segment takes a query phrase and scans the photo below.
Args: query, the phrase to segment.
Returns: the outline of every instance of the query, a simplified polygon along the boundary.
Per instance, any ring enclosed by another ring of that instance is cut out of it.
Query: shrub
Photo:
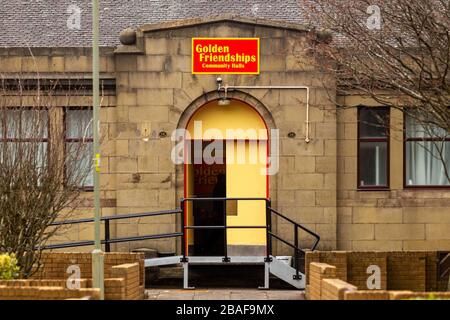
[[[19,269],[18,262],[14,253],[9,254],[7,253],[5,254],[0,254],[0,280],[10,280],[18,277],[20,268]]]

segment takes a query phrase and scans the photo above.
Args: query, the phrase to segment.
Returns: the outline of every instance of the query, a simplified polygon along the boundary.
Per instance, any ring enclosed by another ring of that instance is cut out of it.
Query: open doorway
[[[227,244],[227,254],[231,256],[257,256],[266,254],[266,235],[264,229],[246,228],[246,226],[266,226],[266,209],[264,200],[241,200],[245,198],[265,198],[269,197],[267,169],[268,145],[268,132],[264,120],[256,110],[244,102],[233,99],[227,107],[218,105],[217,101],[212,101],[199,108],[188,121],[186,129],[190,136],[185,141],[184,192],[185,198],[229,198],[226,203],[212,200],[191,201],[185,202],[184,225],[189,226],[229,226],[226,235],[224,229],[205,230],[207,229],[187,230],[185,239],[186,251],[190,256],[223,256],[225,237]],[[208,161],[204,156],[213,155],[214,161]]]
[[[222,143],[223,147],[220,151],[215,148],[213,156],[217,159],[221,159],[215,163],[207,164],[204,157],[194,160],[194,197],[201,198],[221,198],[226,197],[226,164],[225,147]],[[224,229],[198,229],[194,231],[194,255],[199,256],[220,256],[224,254]],[[223,201],[204,201],[194,202],[193,206],[194,224],[197,226],[224,226],[225,222],[225,215]],[[202,141],[202,154],[211,142],[206,141]]]

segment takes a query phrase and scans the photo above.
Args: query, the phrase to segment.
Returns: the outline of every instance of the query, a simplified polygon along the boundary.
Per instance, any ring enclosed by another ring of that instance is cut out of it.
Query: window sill
[[[364,192],[367,191],[391,191],[390,187],[358,187],[357,189],[358,193],[360,191]]]
[[[94,190],[94,188],[92,187],[81,187],[77,188],[73,188],[74,191],[85,192],[93,192]]]
[[[408,186],[404,186],[404,190],[440,190],[450,190],[450,186],[414,186],[406,185]]]

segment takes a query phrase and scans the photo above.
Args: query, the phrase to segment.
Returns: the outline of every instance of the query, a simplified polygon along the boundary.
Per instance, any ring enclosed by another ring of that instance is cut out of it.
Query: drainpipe
[[[302,90],[306,90],[306,110],[305,133],[305,142],[308,143],[310,142],[309,131],[310,120],[309,119],[309,110],[310,90],[310,86],[277,86],[273,85],[265,86],[236,86],[222,85],[222,79],[218,77],[216,81],[217,83],[217,90],[226,92],[234,90],[248,89],[273,89],[282,90],[287,89]]]

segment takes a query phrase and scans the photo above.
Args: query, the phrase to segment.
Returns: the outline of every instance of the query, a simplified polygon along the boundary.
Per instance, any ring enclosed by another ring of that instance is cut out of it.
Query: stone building
[[[104,0],[102,23],[101,73],[103,89],[101,113],[101,186],[102,212],[103,216],[173,209],[180,206],[180,198],[194,196],[195,182],[193,168],[172,162],[171,154],[176,142],[170,138],[174,129],[188,128],[197,120],[214,129],[240,128],[254,124],[269,133],[261,139],[264,147],[271,142],[270,129],[279,129],[279,169],[276,175],[263,176],[256,174],[258,166],[240,168],[227,164],[219,168],[226,176],[226,197],[269,197],[276,210],[320,235],[319,249],[327,250],[450,250],[450,191],[447,184],[437,177],[417,177],[424,170],[417,159],[408,158],[401,111],[387,109],[358,94],[346,96],[336,95],[333,76],[322,72],[307,49],[318,38],[305,24],[297,1],[285,1],[275,9],[269,1],[232,1],[225,11],[206,1],[187,3],[142,1],[138,8]],[[9,31],[0,37],[0,72],[3,79],[22,77],[33,79],[83,80],[88,88],[91,82],[90,17],[88,7],[82,9],[81,29],[66,30],[68,1],[61,1],[54,7],[35,2],[17,10],[9,7],[2,22]],[[192,37],[210,38],[260,38],[260,74],[192,74]],[[180,216],[161,216],[149,218],[122,220],[112,224],[111,237],[125,237],[174,232],[180,228]],[[264,252],[265,238],[262,230],[233,230],[228,233],[230,250],[235,253]],[[240,202],[239,209],[226,220],[242,225],[265,224],[264,208],[249,204],[245,213]],[[179,240],[161,239],[114,244],[113,250],[127,250],[144,246],[166,251],[180,250]],[[218,90],[217,77],[230,86],[303,86],[309,90],[301,89],[253,88],[227,91],[230,106],[217,104],[225,93]],[[91,240],[93,232],[91,225],[75,225],[54,242]],[[366,111],[373,108],[390,119],[389,133],[371,129],[371,113]],[[280,218],[273,221],[273,230],[284,239],[293,242],[292,225]],[[61,105],[88,109],[92,104],[88,96],[76,96]],[[86,190],[87,206],[77,210],[79,217],[91,217],[91,192]],[[36,28],[33,21],[25,22],[25,12],[31,12],[42,19]],[[288,247],[277,241],[275,250],[280,254],[288,252]],[[351,107],[337,111],[335,98]],[[119,32],[126,27],[131,27],[137,31],[124,33],[120,44]],[[195,248],[195,239],[202,239],[191,232],[188,243]],[[311,244],[311,238],[300,235],[305,248]],[[55,15],[45,15],[41,6]],[[247,136],[235,139],[250,140]]]

